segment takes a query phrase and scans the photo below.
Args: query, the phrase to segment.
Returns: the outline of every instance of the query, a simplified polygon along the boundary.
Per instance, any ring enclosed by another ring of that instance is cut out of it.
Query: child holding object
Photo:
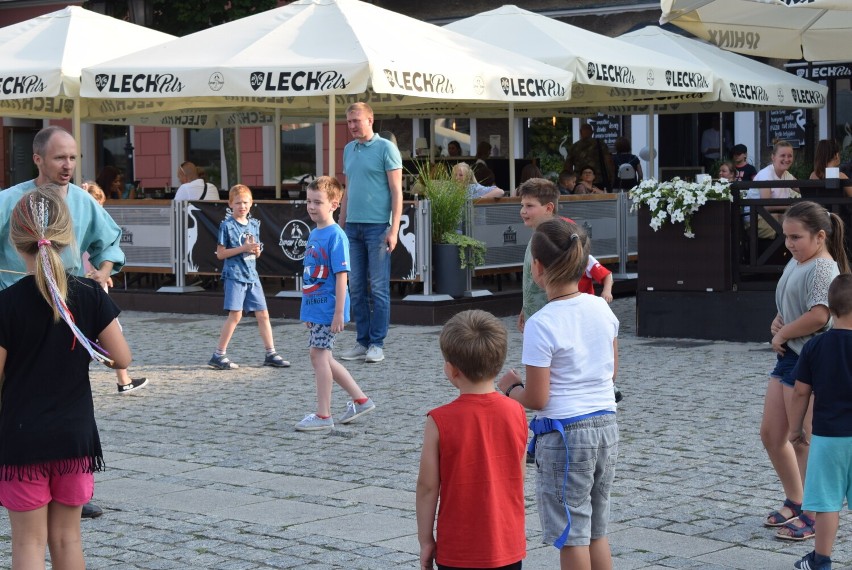
[[[500,379],[499,388],[511,398],[538,412],[529,426],[534,434],[534,454],[537,471],[536,494],[544,542],[560,548],[560,565],[563,570],[612,568],[607,532],[610,504],[610,490],[614,476],[618,447],[618,432],[613,384],[617,368],[617,336],[619,323],[606,301],[598,297],[582,294],[578,287],[588,260],[588,244],[581,228],[564,220],[552,219],[539,224],[531,240],[532,278],[546,293],[548,303],[527,320],[524,327],[523,362],[526,367],[526,385],[512,370]]]
[[[527,434],[526,416],[523,407],[494,389],[494,380],[505,362],[508,335],[505,326],[492,314],[479,310],[468,310],[455,315],[443,328],[440,338],[440,347],[445,360],[443,372],[460,393],[455,401],[430,411],[427,415],[416,494],[417,518],[421,570],[432,569],[435,560],[439,568],[497,568],[505,570],[520,569],[526,546],[524,508],[524,450]],[[437,509],[437,542],[434,532]]]
[[[49,549],[53,568],[84,569],[80,522],[82,506],[92,498],[94,486],[93,472],[103,470],[103,455],[94,413],[88,365],[93,358],[115,368],[127,368],[132,356],[116,320],[119,310],[95,280],[68,275],[59,254],[74,241],[73,224],[66,204],[57,185],[47,184],[25,194],[11,210],[9,238],[31,273],[0,293],[0,367],[5,375],[0,412],[0,502],[8,510],[12,533],[12,568],[44,568],[45,548]]]
[[[831,281],[840,273],[849,273],[849,265],[844,248],[844,226],[841,219],[817,203],[802,201],[792,205],[784,215],[782,224],[786,245],[792,257],[785,267],[776,289],[777,314],[770,326],[772,348],[776,355],[775,367],[769,376],[760,431],[761,439],[786,495],[783,506],[769,514],[764,523],[767,527],[780,527],[775,536],[787,540],[803,540],[814,537],[814,519],[802,509],[803,487],[807,463],[807,447],[793,447],[789,441],[789,409],[795,381],[793,371],[804,345],[813,337],[828,330],[831,325],[828,303],[828,291]],[[804,421],[804,429],[809,435],[811,424],[809,415]]]
[[[221,331],[216,350],[207,365],[217,370],[231,370],[239,367],[226,356],[227,347],[244,311],[253,311],[266,352],[264,366],[289,367],[290,363],[282,358],[275,350],[271,326],[263,289],[256,268],[256,261],[263,251],[260,239],[260,220],[248,217],[253,201],[251,190],[243,184],[237,184],[229,190],[229,205],[232,213],[220,224],[216,257],[224,262],[222,273],[225,296],[224,307],[229,313]]]
[[[347,410],[339,419],[339,423],[346,424],[376,409],[373,401],[365,395],[346,368],[333,357],[332,351],[336,335],[343,331],[345,323],[349,320],[350,301],[347,286],[349,263],[349,243],[346,234],[334,220],[333,213],[339,206],[343,193],[342,185],[333,177],[321,176],[307,187],[307,210],[316,227],[309,235],[304,261],[302,300],[300,318],[310,330],[309,346],[311,362],[315,372],[317,403],[316,412],[309,414],[294,427],[298,431],[319,431],[334,428],[334,422],[330,412],[332,382],[337,382],[351,397]]]
[[[831,555],[839,524],[839,513],[845,501],[852,501],[848,482],[852,479],[852,274],[843,274],[833,279],[828,292],[828,301],[833,320],[832,329],[811,339],[803,348],[793,373],[795,380],[790,406],[790,442],[796,447],[809,447],[807,474],[805,480],[804,509],[816,512],[816,528],[820,529],[816,537],[814,550],[794,564],[795,568],[806,570],[831,570]],[[812,434],[810,438],[803,426],[812,393],[813,399]]]

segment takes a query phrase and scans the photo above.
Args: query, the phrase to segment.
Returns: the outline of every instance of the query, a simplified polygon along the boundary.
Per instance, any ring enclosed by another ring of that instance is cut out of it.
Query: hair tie
[[[38,247],[46,246],[50,246],[51,245],[51,241],[47,239],[41,239],[37,241]]]
[[[572,241],[577,240],[579,239],[579,235],[575,233],[572,233],[570,237]]]

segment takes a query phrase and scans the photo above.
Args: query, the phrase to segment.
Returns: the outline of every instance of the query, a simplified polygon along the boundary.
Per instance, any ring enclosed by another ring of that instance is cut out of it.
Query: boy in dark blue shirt
[[[262,250],[259,233],[260,221],[248,216],[253,202],[251,191],[246,185],[238,184],[229,190],[229,205],[232,213],[220,224],[216,253],[217,258],[224,261],[222,273],[225,296],[224,307],[229,313],[221,331],[216,350],[208,363],[211,368],[222,370],[231,370],[239,367],[226,356],[226,349],[244,311],[253,311],[258,324],[259,332],[266,350],[264,365],[278,367],[289,367],[290,363],[276,353],[270,321],[264,294],[256,268],[256,261]]]
[[[321,176],[307,187],[307,210],[316,227],[309,235],[304,261],[302,300],[300,318],[310,329],[310,359],[315,372],[317,399],[317,409],[295,425],[296,431],[315,431],[331,429],[334,425],[330,410],[332,381],[337,382],[352,398],[345,413],[338,421],[344,425],[375,409],[375,404],[363,392],[344,366],[334,359],[332,351],[336,334],[342,332],[349,317],[350,303],[347,282],[349,269],[349,244],[346,234],[334,220],[333,213],[339,206],[343,193],[342,185],[333,177]]]
[[[834,319],[832,329],[811,339],[803,348],[792,375],[796,380],[790,410],[790,441],[796,446],[810,446],[805,480],[803,510],[816,512],[815,549],[796,563],[795,568],[802,570],[831,570],[831,554],[839,524],[839,513],[845,499],[852,503],[852,490],[849,483],[852,478],[852,274],[842,274],[835,278],[829,288],[828,296],[829,308]],[[802,424],[813,393],[813,409],[812,434],[809,438]]]

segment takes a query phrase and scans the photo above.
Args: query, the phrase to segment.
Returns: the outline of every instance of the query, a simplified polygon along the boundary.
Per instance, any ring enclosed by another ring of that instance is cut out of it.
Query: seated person
[[[177,189],[174,200],[179,201],[219,200],[218,190],[214,186],[206,184],[203,179],[199,178],[198,170],[194,163],[187,161],[180,165],[177,176],[181,186]]]
[[[462,182],[467,185],[468,191],[468,199],[490,198],[503,197],[505,193],[503,190],[495,186],[485,186],[477,182],[474,174],[470,166],[466,163],[458,163],[453,167],[452,174],[453,179]]]
[[[560,172],[557,185],[560,195],[568,195],[573,194],[576,185],[577,177],[572,171],[564,170]]]
[[[459,142],[455,140],[450,140],[447,145],[447,152],[449,157],[458,157],[462,156],[462,151],[461,146]]]
[[[745,144],[736,144],[732,149],[731,156],[736,172],[735,179],[738,181],[752,181],[757,173],[756,169],[752,164],[748,163],[748,150]]]
[[[542,173],[540,169],[537,164],[537,158],[532,158],[530,163],[524,166],[524,167],[521,171],[520,180],[520,184],[532,178],[542,178]]]
[[[580,172],[580,176],[574,188],[574,194],[602,194],[606,192],[594,184],[596,173],[592,167],[586,165]]]
[[[495,182],[494,172],[487,166],[486,161],[490,156],[492,148],[491,144],[486,141],[481,141],[477,147],[476,160],[472,167],[476,180],[485,185],[493,185]]]
[[[736,168],[731,161],[724,161],[720,163],[717,175],[717,179],[722,181],[735,182],[737,173]]]
[[[809,178],[813,180],[826,180],[826,169],[832,167],[839,168],[840,164],[840,150],[837,142],[833,139],[825,139],[819,141],[816,148],[814,158],[814,171],[810,174]],[[852,187],[845,187],[844,190],[847,196],[852,196]],[[849,179],[845,173],[839,172],[838,179]]]

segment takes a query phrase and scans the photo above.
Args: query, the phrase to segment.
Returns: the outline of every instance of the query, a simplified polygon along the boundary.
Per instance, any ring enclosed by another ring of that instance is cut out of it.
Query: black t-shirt
[[[741,167],[735,166],[736,173],[735,178],[738,181],[752,181],[757,173],[757,169],[752,165],[747,163]]]
[[[832,329],[811,339],[803,348],[793,373],[795,379],[812,386],[814,397],[813,426],[813,434],[826,437],[852,437],[852,330],[842,329]]]
[[[94,414],[89,372],[90,355],[75,338],[69,326],[62,320],[54,323],[52,311],[37,289],[34,276],[27,276],[0,293],[0,344],[7,352],[0,415],[0,476],[9,479],[21,473],[9,467],[66,459],[89,458],[92,471],[103,466],[103,457]],[[94,280],[69,276],[67,303],[76,324],[88,339],[95,340],[121,311]]]

